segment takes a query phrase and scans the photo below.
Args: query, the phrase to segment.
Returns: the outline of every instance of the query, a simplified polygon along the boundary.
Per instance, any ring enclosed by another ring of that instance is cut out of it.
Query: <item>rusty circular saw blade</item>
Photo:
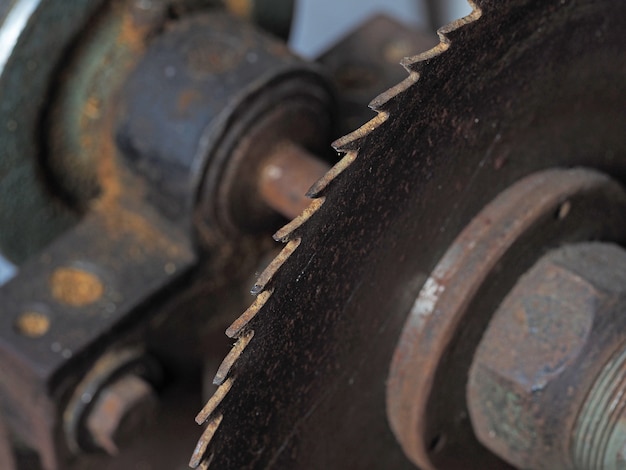
[[[472,4],[473,14],[439,31],[441,43],[432,50],[404,61],[410,77],[371,102],[379,117],[334,144],[346,156],[310,191],[314,205],[275,236],[288,245],[261,277],[254,289],[258,299],[226,333],[237,341],[217,374],[218,391],[197,419],[208,424],[191,461],[192,467],[229,469],[262,468],[334,469],[413,468],[390,431],[385,411],[385,385],[391,358],[409,309],[426,278],[452,241],[489,200],[523,176],[548,168],[580,166],[599,169],[622,181],[626,180],[626,57],[622,46],[626,43],[626,4],[609,0],[481,0]],[[432,467],[450,469],[510,468],[476,443],[467,415],[459,414],[457,421],[468,433],[433,441]],[[454,393],[464,395],[465,377],[461,377]]]

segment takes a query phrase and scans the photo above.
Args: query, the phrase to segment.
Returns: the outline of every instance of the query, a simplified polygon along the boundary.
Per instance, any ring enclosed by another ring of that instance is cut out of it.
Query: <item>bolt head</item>
[[[611,330],[617,325],[626,294],[626,253],[614,245],[589,243],[561,248],[545,255],[520,279],[501,304],[493,318],[476,352],[470,372],[467,394],[473,427],[478,439],[500,456],[517,467],[544,469],[569,467],[570,436],[586,394],[598,372],[590,356],[601,356],[603,347],[610,347]],[[598,338],[607,338],[607,344],[599,344]]]
[[[146,425],[153,417],[157,407],[157,398],[151,385],[141,378],[134,375],[125,375],[102,390],[97,398],[93,407],[86,420],[86,427],[90,434],[94,444],[104,450],[111,455],[117,455],[120,447],[124,445]]]

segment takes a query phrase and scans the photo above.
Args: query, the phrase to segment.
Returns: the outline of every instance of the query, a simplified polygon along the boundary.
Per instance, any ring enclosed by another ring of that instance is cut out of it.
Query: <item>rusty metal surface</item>
[[[188,470],[189,447],[193,445],[196,436],[197,426],[192,419],[201,403],[199,383],[182,381],[167,389],[159,395],[159,408],[156,415],[147,432],[140,433],[133,437],[132,445],[120,448],[119,453],[114,459],[103,453],[86,454],[79,456],[67,465],[68,470],[125,470],[129,469],[138,470]]]
[[[3,150],[3,157],[0,161],[0,221],[0,247],[4,255],[15,263],[21,263],[30,255],[40,249],[75,222],[77,218],[48,187],[40,171],[41,143],[36,137],[39,132],[40,118],[47,104],[49,85],[68,44],[73,40],[87,20],[101,4],[103,0],[78,0],[60,9],[56,0],[22,0],[18,2],[10,2],[13,11],[20,10],[27,15],[14,45],[7,43],[2,45],[11,49],[0,71],[0,95],[2,99],[0,110],[0,146]],[[29,86],[22,86],[27,76]],[[5,29],[10,26],[4,23],[1,28]],[[7,18],[12,20],[9,10]]]
[[[376,114],[365,106],[373,97],[394,86],[405,78],[406,72],[399,63],[403,58],[435,46],[438,42],[434,31],[417,31],[398,21],[383,15],[376,15],[348,34],[328,51],[319,57],[318,61],[327,68],[337,88],[340,101],[339,106],[339,119],[342,126],[339,130],[342,135],[352,131],[365,123]]]
[[[237,141],[221,172],[210,169],[207,181],[213,180],[204,193],[204,206],[231,236],[241,233],[273,232],[286,220],[285,215],[277,213],[272,201],[268,201],[263,192],[271,188],[264,184],[265,171],[268,167],[268,158],[273,158],[273,152],[280,152],[279,147],[286,142],[316,154],[318,162],[302,166],[301,182],[294,181],[293,195],[300,191],[298,204],[306,205],[304,195],[309,187],[322,172],[324,166],[328,167],[334,156],[328,146],[332,133],[332,121],[327,109],[328,103],[323,94],[315,90],[315,85],[304,81],[293,81],[290,85],[267,94],[262,100],[262,107],[272,108],[252,124],[245,136]],[[299,96],[302,88],[308,88],[307,97]],[[297,161],[292,159],[291,168],[295,168]],[[277,180],[274,189],[282,182]]]
[[[622,339],[621,343],[615,353],[604,365],[585,401],[577,420],[575,432],[572,437],[574,441],[572,458],[579,468],[603,468],[621,470],[626,462],[626,342]]]
[[[151,384],[134,374],[127,374],[106,387],[100,394],[86,421],[86,427],[94,443],[111,455],[118,455],[120,447],[125,445],[133,436],[149,430],[148,425],[155,417],[158,400]]]
[[[98,357],[74,388],[68,400],[63,402],[62,419],[62,428],[64,435],[64,444],[74,456],[96,449],[103,449],[112,454],[119,452],[116,435],[124,413],[136,404],[131,400],[138,395],[131,393],[125,393],[130,386],[132,392],[141,393],[143,398],[151,402],[156,399],[154,388],[162,382],[162,370],[157,361],[146,353],[144,344],[138,343],[114,347]],[[149,389],[138,387],[133,382],[134,377],[146,385]],[[118,409],[109,410],[105,404],[112,403],[119,405]]]
[[[591,398],[594,417],[588,417],[595,425],[585,422],[585,431],[575,436],[575,427],[579,427],[579,416],[602,369],[624,347],[626,264],[626,253],[616,245],[596,243],[568,245],[548,253],[521,277],[494,314],[476,352],[470,371],[467,391],[468,407],[477,437],[487,447],[517,468],[547,469],[562,468],[587,468],[618,469],[616,452],[626,444],[623,440],[610,448],[606,446],[614,429],[610,423],[618,420],[624,409],[622,395],[624,378],[616,374],[605,387],[609,389],[611,407],[597,406]],[[583,460],[574,451],[574,447],[587,447],[579,453],[587,456]]]
[[[261,160],[248,159],[250,153],[262,158],[287,137],[316,152],[328,144],[332,127],[330,87],[314,65],[306,64],[289,53],[284,45],[215,10],[210,17],[193,9],[193,18],[177,16],[161,2],[111,2],[97,12],[66,56],[67,62],[56,69],[57,79],[49,83],[51,105],[41,122],[49,127],[42,137],[49,146],[46,164],[56,188],[70,203],[89,210],[79,222],[21,267],[17,276],[0,289],[3,312],[0,339],[2,362],[0,389],[8,422],[29,455],[35,451],[44,469],[62,468],[75,456],[101,446],[112,452],[117,429],[125,419],[124,413],[101,413],[117,368],[130,368],[125,362],[104,376],[99,357],[129,343],[145,345],[168,371],[168,383],[198,374],[205,356],[221,356],[227,345],[214,331],[222,331],[242,305],[246,294],[240,284],[253,272],[269,241],[252,237],[229,240],[202,229],[217,230],[218,221],[206,217],[223,173],[239,177],[238,171],[254,174],[249,187],[239,189],[247,199],[255,198]],[[172,147],[160,148],[182,129],[187,133]],[[118,95],[118,89],[130,70],[134,71],[124,91],[131,95]],[[242,158],[235,166],[225,164],[234,148]],[[322,170],[299,187],[303,194]],[[211,168],[212,187],[204,184],[209,163]],[[271,231],[282,222],[272,214]],[[20,459],[20,465],[30,468],[38,464]],[[241,151],[245,141],[249,153]]]
[[[84,213],[99,194],[110,189],[110,182],[103,173],[104,159],[115,159],[114,125],[120,89],[138,60],[143,54],[150,37],[163,26],[167,19],[167,4],[162,1],[142,2],[138,0],[126,1],[112,0],[103,5],[67,51],[65,60],[58,68],[54,81],[50,84],[49,101],[42,124],[43,130],[42,167],[51,186],[70,206]]]
[[[473,464],[494,467],[493,459],[474,441],[467,417],[464,381],[471,359],[486,325],[507,288],[539,256],[550,248],[564,243],[598,239],[622,242],[626,239],[626,194],[619,184],[602,174],[590,170],[577,169],[573,170],[549,170],[528,176],[504,191],[485,207],[457,237],[427,279],[410,312],[394,354],[387,385],[387,409],[391,425],[405,451],[420,468],[432,469],[443,444],[448,448],[459,447],[472,458]]]
[[[315,209],[280,233],[288,248],[261,280],[257,301],[230,332],[243,348],[224,379],[234,383],[208,417],[209,427],[220,423],[206,450],[204,462],[216,468],[412,468],[388,427],[385,411],[385,383],[395,345],[412,304],[432,269],[450,244],[484,206],[506,188],[527,175],[556,166],[596,168],[623,182],[626,172],[626,143],[623,136],[626,62],[623,53],[625,6],[611,1],[572,1],[478,0],[472,15],[442,31],[442,43],[434,50],[404,61],[412,73],[408,79],[372,102],[380,116],[335,144],[346,156],[311,192],[319,200]],[[474,448],[434,443],[433,467],[451,469],[485,468],[484,462],[474,463]],[[464,386],[458,380],[444,389],[464,396]],[[435,432],[437,411],[434,407],[426,427]],[[600,206],[594,218],[610,215]]]
[[[0,329],[0,351],[2,371],[0,385],[7,422],[23,441],[39,451],[43,467],[47,469],[58,468],[60,450],[55,440],[60,426],[59,403],[63,403],[75,382],[89,364],[89,358],[113,339],[110,335],[124,324],[133,323],[132,314],[139,315],[141,306],[159,290],[185,273],[196,259],[186,236],[166,223],[148,206],[119,206],[93,211],[73,229],[67,232],[29,262],[23,265],[16,277],[0,288],[0,303],[3,307]],[[34,312],[45,317],[50,326],[38,335],[26,334],[14,325],[25,312]],[[85,289],[79,282],[68,286],[65,277],[58,274],[70,271],[97,283],[98,289]]]
[[[330,169],[330,165],[311,154],[301,147],[289,141],[278,142],[273,151],[263,162],[258,183],[260,195],[268,205],[289,220],[298,216],[310,205],[311,201],[306,195],[311,186],[318,180]]]
[[[291,29],[294,10],[294,0],[223,0],[228,10],[235,15],[245,18],[254,22],[260,27],[285,40],[289,37]]]
[[[153,41],[124,88],[124,98],[117,130],[117,140],[130,167],[152,184],[147,198],[169,217],[184,227],[196,226],[198,239],[213,248],[224,240],[223,232],[236,236],[240,231],[238,227],[221,227],[224,216],[222,206],[232,202],[224,198],[227,189],[222,189],[224,173],[235,171],[233,165],[243,165],[243,171],[254,172],[254,158],[232,156],[242,139],[279,104],[290,111],[293,120],[301,119],[309,130],[302,133],[315,134],[317,141],[309,136],[306,143],[324,141],[330,130],[330,112],[331,100],[328,86],[316,67],[297,58],[288,51],[285,45],[261,33],[248,24],[226,14],[215,12],[211,14],[197,14],[171,23]]]

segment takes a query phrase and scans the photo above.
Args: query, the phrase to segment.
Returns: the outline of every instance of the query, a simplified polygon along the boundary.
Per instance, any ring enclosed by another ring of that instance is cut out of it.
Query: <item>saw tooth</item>
[[[347,168],[350,166],[357,156],[357,151],[348,151],[337,164],[336,164],[320,179],[313,185],[307,194],[307,196],[314,198],[319,197],[334,179]],[[336,141],[333,145],[337,143]]]
[[[464,17],[455,20],[439,28],[437,32],[440,38],[441,42],[448,43],[450,42],[450,35],[467,25],[476,21],[482,16],[482,7],[478,4],[482,3],[486,3],[485,0],[466,0],[472,10],[469,14]]]
[[[198,414],[195,419],[196,423],[202,426],[210,417],[226,395],[230,390],[233,384],[234,380],[233,378],[229,378],[221,385],[220,385],[213,395],[203,408]]]
[[[254,331],[251,330],[241,337],[240,337],[222,362],[214,378],[213,383],[216,385],[222,385],[225,381],[232,367],[245,349],[254,335]]]
[[[211,464],[215,454],[214,453],[209,456],[201,461],[200,465],[196,468],[198,468],[198,470],[208,470]]]
[[[468,1],[473,9],[472,13],[443,27],[438,30],[440,41],[438,45],[429,50],[417,55],[403,59],[400,64],[409,72],[409,76],[403,81],[379,95],[371,101],[369,107],[378,112],[378,115],[355,131],[335,141],[332,145],[339,151],[358,150],[361,140],[388,119],[389,113],[394,106],[397,98],[418,81],[425,63],[439,56],[449,48],[452,34],[464,26],[477,20],[482,15],[481,11],[474,2]]]
[[[254,286],[252,287],[251,292],[255,296],[265,289],[266,285],[270,282],[276,272],[285,261],[287,260],[300,244],[300,238],[289,241],[283,249],[261,274],[258,278]]]
[[[218,415],[209,422],[198,442],[196,446],[193,454],[189,463],[189,466],[194,469],[199,467],[206,452],[206,450],[210,442],[222,421],[224,415]],[[208,468],[212,456],[208,459],[204,459],[208,462],[206,466],[201,468]]]
[[[362,126],[356,130],[338,139],[331,144],[337,151],[342,152],[359,151],[361,140],[387,120],[388,114],[384,112],[380,112],[380,113]]]
[[[324,196],[312,200],[310,205],[298,216],[279,230],[273,235],[274,240],[284,243],[288,242],[296,236],[295,232],[300,227],[322,206],[325,200]],[[310,197],[309,193],[306,194]]]
[[[378,112],[383,111],[390,112],[397,98],[418,81],[426,62],[433,60],[445,52],[450,46],[453,34],[464,26],[477,20],[481,15],[481,11],[472,5],[474,9],[471,14],[463,18],[457,20],[439,29],[437,33],[440,39],[440,43],[429,50],[411,57],[404,58],[400,63],[409,73],[408,77],[398,84],[382,93],[371,101],[369,107]]]
[[[252,305],[239,317],[232,323],[226,331],[226,335],[231,338],[239,338],[246,327],[249,323],[256,315],[264,305],[270,297],[273,291],[270,289],[262,292],[258,295]]]
[[[402,59],[401,65],[410,72],[419,75],[424,72],[424,68],[433,60],[442,55],[450,46],[449,41],[447,40],[441,42],[436,46],[429,50],[419,54]]]
[[[456,20],[442,27],[437,31],[440,41],[440,43],[431,49],[410,57],[406,57],[401,61],[401,65],[410,72],[421,74],[431,61],[441,56],[444,52],[448,50],[457,32],[463,31],[464,27],[478,20],[482,15],[482,11],[475,3],[470,0],[469,3],[472,8],[472,12],[468,15],[462,18]]]
[[[416,82],[419,78],[419,73],[411,72],[407,78],[393,87],[380,94],[370,102],[369,107],[375,111],[379,112],[384,111],[388,113],[391,111],[391,105],[395,102],[395,98],[399,96]]]
[[[213,460],[215,454],[213,452],[212,454],[203,460],[202,461],[199,466],[198,469],[201,470],[208,470]]]

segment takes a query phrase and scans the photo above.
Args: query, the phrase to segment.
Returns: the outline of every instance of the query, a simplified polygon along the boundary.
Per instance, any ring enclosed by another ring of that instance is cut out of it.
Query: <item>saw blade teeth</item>
[[[402,59],[401,65],[411,73],[417,74],[419,78],[419,74],[423,73],[425,67],[433,60],[441,56],[449,47],[449,42],[446,40],[445,42],[441,42],[434,47],[422,53]]]
[[[309,189],[307,196],[314,198],[320,198],[324,191],[337,176],[350,166],[357,156],[357,151],[348,151],[337,164],[336,164],[321,178]]]
[[[325,200],[324,196],[312,200],[309,206],[298,216],[279,230],[273,235],[274,240],[279,242],[286,243],[297,236],[296,233],[298,228],[307,222],[310,218],[323,204]]]
[[[455,20],[445,25],[438,29],[437,33],[439,36],[441,42],[449,45],[454,38],[456,32],[461,30],[465,26],[478,20],[482,15],[482,10],[478,3],[481,3],[481,0],[476,1],[468,0],[467,1],[472,10],[469,14],[464,17]]]
[[[220,385],[213,395],[196,417],[195,420],[198,425],[203,425],[211,416],[217,407],[221,402],[226,395],[230,390],[234,382],[234,378],[229,378],[221,385]]]
[[[360,147],[360,144],[363,138],[368,135],[388,119],[388,114],[384,112],[379,112],[379,114],[356,130],[338,139],[332,143],[333,148],[339,152],[343,152],[358,151]]]
[[[231,369],[250,342],[254,335],[254,331],[250,330],[245,335],[240,337],[222,362],[214,378],[213,383],[216,385],[222,385],[225,381]]]
[[[250,292],[254,295],[257,295],[264,290],[282,264],[287,260],[300,244],[300,238],[289,241],[283,249],[261,274],[252,288]]]
[[[390,110],[400,105],[395,103],[401,95],[419,80],[420,74],[428,62],[440,56],[449,48],[452,34],[464,26],[477,20],[481,15],[481,11],[474,2],[470,1],[473,11],[467,16],[457,20],[439,29],[438,34],[441,42],[429,50],[417,55],[403,59],[400,64],[409,72],[409,76],[398,84],[374,98],[370,103],[369,107],[378,112],[378,115],[355,131],[335,141],[332,146],[339,151],[348,151],[353,150],[358,151],[361,140],[388,119]]]
[[[215,454],[211,454],[211,455],[202,460],[200,464],[197,468],[200,470],[207,470],[209,469]]]
[[[195,468],[208,469],[215,454],[206,455],[208,447],[222,420],[222,414],[215,413],[234,385],[236,377],[228,377],[233,367],[253,338],[254,330],[249,327],[250,323],[262,310],[274,293],[274,288],[268,285],[279,269],[285,264],[301,243],[302,238],[301,230],[326,201],[325,193],[337,177],[349,168],[357,158],[363,141],[394,115],[400,104],[395,100],[417,83],[429,64],[449,48],[456,31],[481,17],[481,6],[492,0],[468,0],[473,9],[471,14],[439,30],[440,43],[429,51],[404,59],[401,63],[407,70],[409,74],[405,80],[375,98],[369,105],[379,114],[358,129],[336,140],[332,145],[337,151],[344,154],[340,161],[336,164],[310,188],[306,195],[314,200],[304,213],[278,231],[273,237],[278,241],[287,242],[286,246],[262,273],[251,290],[252,294],[257,296],[254,302],[228,329],[226,333],[230,338],[239,338],[218,369],[214,382],[219,388],[195,419],[200,422],[210,420],[198,444],[189,465]]]
[[[407,78],[393,87],[387,90],[376,97],[370,102],[369,107],[375,111],[379,112],[384,111],[389,113],[392,104],[398,96],[399,96],[419,79],[419,73],[411,72]]]
[[[270,289],[262,292],[258,295],[252,305],[239,317],[232,323],[226,331],[226,335],[231,338],[239,338],[242,334],[249,323],[257,314],[270,297],[273,291]]]
[[[218,415],[209,422],[198,442],[189,463],[190,467],[195,469],[200,465],[206,453],[207,448],[214,435],[222,421],[224,415]],[[204,468],[208,468],[208,464],[207,466]]]
[[[424,71],[431,61],[436,59],[448,50],[457,33],[464,30],[464,27],[478,20],[482,15],[482,10],[476,6],[474,2],[468,1],[473,11],[468,15],[454,21],[442,27],[437,32],[441,43],[428,50],[416,55],[404,58],[400,63],[407,71],[420,74]]]

